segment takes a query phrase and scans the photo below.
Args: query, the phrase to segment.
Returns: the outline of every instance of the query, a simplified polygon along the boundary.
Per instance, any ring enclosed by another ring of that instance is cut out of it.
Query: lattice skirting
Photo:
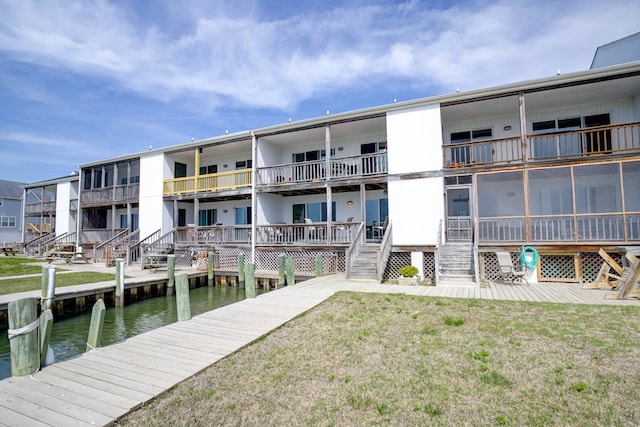
[[[338,272],[344,272],[345,258],[343,252],[321,251],[257,251],[256,253],[255,269],[262,271],[270,271],[277,272],[279,265],[279,256],[283,255],[287,258],[291,257],[294,261],[294,267],[296,275],[305,276],[315,276],[315,259],[317,255],[322,256],[323,274],[332,274]],[[216,248],[216,269],[231,271],[237,270],[238,255],[242,254],[247,264],[251,258],[251,250],[243,248]],[[207,260],[203,257],[204,269],[207,269]]]
[[[399,276],[398,270],[402,267],[411,264],[411,252],[391,252],[383,277],[383,280],[390,280],[397,279]],[[435,254],[432,252],[423,252],[423,269],[425,277],[435,278]]]
[[[594,281],[603,262],[603,260],[597,252],[582,252],[574,254],[541,254],[540,259],[539,280],[544,281],[581,282],[586,283],[590,283]],[[497,259],[493,252],[481,252],[479,255],[481,267],[480,272],[482,279],[496,280],[501,277]],[[618,253],[610,253],[613,259],[620,263],[624,254]],[[519,253],[511,253],[512,260],[515,265],[519,265]]]

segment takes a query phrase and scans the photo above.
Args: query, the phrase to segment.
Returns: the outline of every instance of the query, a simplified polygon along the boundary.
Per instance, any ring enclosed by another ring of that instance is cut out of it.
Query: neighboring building
[[[112,253],[126,254],[133,263],[147,250],[153,252],[169,247],[181,255],[213,249],[232,266],[240,252],[259,269],[277,269],[279,254],[298,254],[308,260],[322,254],[326,270],[345,270],[350,277],[397,277],[397,268],[408,263],[419,267],[422,274],[438,278],[439,282],[465,282],[498,277],[494,249],[506,249],[516,255],[524,244],[535,247],[541,253],[540,267],[530,279],[573,281],[593,279],[602,261],[596,252],[601,247],[618,254],[640,242],[640,62],[625,64],[480,90],[409,101],[232,134],[81,165],[80,200],[80,243],[97,246],[112,238]]]
[[[590,68],[592,69],[605,67],[638,61],[640,61],[640,32],[634,34],[599,47],[597,49]]]
[[[22,225],[22,187],[24,183],[5,180],[0,180],[0,246],[8,245],[12,243],[21,243]]]
[[[79,175],[74,172],[68,176],[30,184],[24,186],[24,193],[22,197],[24,201],[24,227],[22,239],[27,253],[43,253],[57,243],[76,243]]]

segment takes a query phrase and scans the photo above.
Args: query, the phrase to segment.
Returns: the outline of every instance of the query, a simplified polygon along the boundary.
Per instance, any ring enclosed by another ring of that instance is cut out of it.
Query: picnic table
[[[68,264],[74,261],[84,261],[86,264],[88,261],[83,252],[67,251],[54,251],[46,258],[50,264],[52,262],[55,260],[64,260]]]
[[[19,251],[11,247],[3,247],[1,248],[0,249],[0,253],[4,254],[6,256],[16,256],[19,252]]]

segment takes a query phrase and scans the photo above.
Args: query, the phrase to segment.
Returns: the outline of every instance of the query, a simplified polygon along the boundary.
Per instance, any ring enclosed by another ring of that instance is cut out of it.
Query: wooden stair
[[[475,271],[473,251],[473,246],[472,242],[448,242],[439,249],[439,276],[438,285],[468,285],[475,283]]]

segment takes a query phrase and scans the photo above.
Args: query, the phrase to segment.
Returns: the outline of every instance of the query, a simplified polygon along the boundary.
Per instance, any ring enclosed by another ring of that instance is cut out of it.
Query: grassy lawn
[[[29,258],[1,256],[0,259],[0,277],[12,276],[30,274],[37,274],[41,273],[41,267],[38,265],[33,264],[35,263],[42,263],[43,260]]]
[[[74,273],[56,274],[56,288],[67,286],[105,281],[111,280],[115,280],[114,275],[107,273],[83,272],[72,272]],[[0,280],[0,295],[22,292],[41,289],[41,278],[39,277],[29,277],[14,279],[8,279]],[[39,265],[37,273],[41,273],[41,268]]]
[[[470,300],[370,294],[341,293],[258,341],[214,365],[121,420],[122,425],[242,425],[246,426],[321,425],[402,425],[406,426],[495,425],[640,425],[640,309],[633,307],[598,306]]]

